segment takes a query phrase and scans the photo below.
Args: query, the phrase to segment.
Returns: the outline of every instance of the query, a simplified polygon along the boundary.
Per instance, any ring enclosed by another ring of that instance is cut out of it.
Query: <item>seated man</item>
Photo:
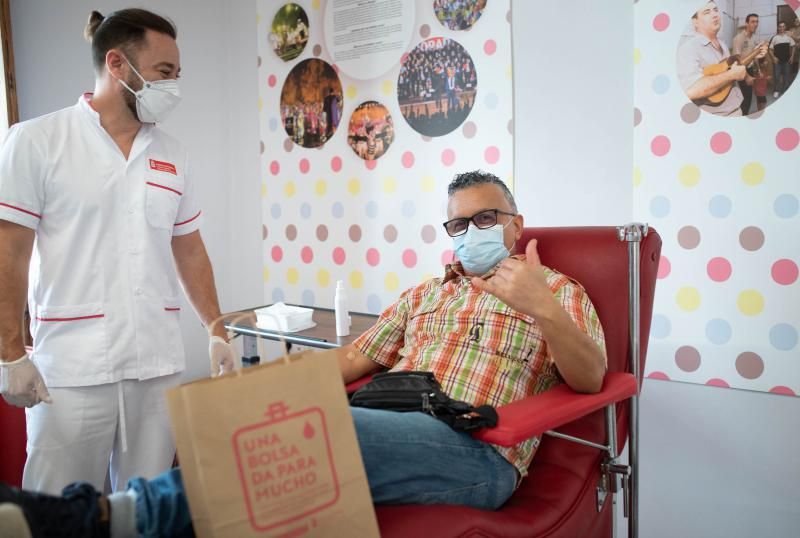
[[[604,337],[595,310],[581,285],[539,263],[535,239],[527,245],[525,255],[514,250],[523,229],[523,217],[519,215],[511,193],[497,177],[480,171],[458,175],[448,187],[448,221],[444,223],[460,261],[447,266],[444,277],[432,279],[404,292],[398,301],[381,314],[375,325],[352,344],[339,349],[338,358],[344,380],[349,382],[382,367],[394,370],[431,370],[451,397],[473,404],[499,406],[546,390],[564,381],[577,392],[599,392],[605,371]],[[524,476],[539,442],[535,437],[510,448],[493,446],[456,431],[428,414],[352,408],[352,414],[372,496],[375,504],[408,503],[462,504],[484,509],[496,509],[506,501]],[[52,498],[46,512],[40,510],[42,497],[0,486],[0,501],[21,505],[32,528],[45,514],[68,513],[86,536],[106,533],[110,522],[113,535],[124,536],[159,532],[191,535],[191,521],[179,471],[173,470],[149,481],[132,479],[126,491],[101,499],[85,485],[66,488],[66,499]]]

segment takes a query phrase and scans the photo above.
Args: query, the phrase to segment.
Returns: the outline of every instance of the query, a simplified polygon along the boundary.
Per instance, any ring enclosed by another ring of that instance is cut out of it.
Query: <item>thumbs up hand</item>
[[[536,318],[549,315],[554,307],[560,307],[547,283],[542,264],[538,255],[536,239],[532,239],[526,246],[526,260],[522,261],[510,257],[503,260],[492,277],[487,280],[477,277],[472,278],[472,285],[479,289],[495,296],[516,311]]]

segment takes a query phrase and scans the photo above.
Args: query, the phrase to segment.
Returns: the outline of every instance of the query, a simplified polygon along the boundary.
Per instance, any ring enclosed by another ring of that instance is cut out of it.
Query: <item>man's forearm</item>
[[[23,317],[27,291],[28,279],[28,269],[34,237],[34,231],[12,223],[0,220],[0,291],[0,360],[13,361],[25,354],[25,349],[23,335]]]
[[[175,236],[172,241],[172,249],[180,282],[189,301],[205,326],[207,327],[221,316],[212,267],[199,231],[182,236]],[[225,337],[225,330],[222,321],[217,321],[209,330],[211,334]]]
[[[706,98],[714,94],[724,86],[735,80],[735,74],[731,69],[714,75],[706,75],[699,79],[686,90],[687,97],[692,100],[697,100]]]

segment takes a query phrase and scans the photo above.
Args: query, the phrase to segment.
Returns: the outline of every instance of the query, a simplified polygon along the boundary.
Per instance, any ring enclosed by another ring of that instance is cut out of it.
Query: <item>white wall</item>
[[[565,20],[561,3],[513,1],[516,152],[515,186],[519,204],[531,224],[545,225],[622,223],[631,216],[633,11],[631,2],[583,3],[578,15]],[[748,392],[646,380],[641,399],[641,537],[704,536],[790,536],[800,527],[796,493],[800,477],[800,431],[797,427],[800,399]],[[215,269],[223,310],[245,308],[262,302],[257,96],[255,0],[174,0],[157,2],[150,0],[139,4],[167,14],[177,23],[182,54],[184,102],[165,126],[191,149],[193,172],[201,181],[205,220],[203,232]],[[93,85],[88,46],[80,36],[89,10],[111,11],[128,3],[116,0],[11,0],[21,119],[29,118],[72,104]],[[191,365],[187,377],[201,376],[206,366],[205,335],[194,315],[184,314],[184,338]],[[536,41],[533,45],[526,39],[534,30]],[[567,43],[566,33],[581,39]],[[567,194],[574,199],[560,204]]]

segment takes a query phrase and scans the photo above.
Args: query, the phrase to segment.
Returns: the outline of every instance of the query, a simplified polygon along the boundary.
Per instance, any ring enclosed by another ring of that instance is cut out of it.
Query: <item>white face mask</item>
[[[126,61],[134,72],[143,82],[142,89],[137,92],[132,89],[122,80],[118,79],[121,84],[136,97],[136,110],[139,121],[143,123],[152,123],[163,122],[169,114],[179,103],[181,99],[177,80],[173,79],[153,81],[146,81],[125,57]]]

